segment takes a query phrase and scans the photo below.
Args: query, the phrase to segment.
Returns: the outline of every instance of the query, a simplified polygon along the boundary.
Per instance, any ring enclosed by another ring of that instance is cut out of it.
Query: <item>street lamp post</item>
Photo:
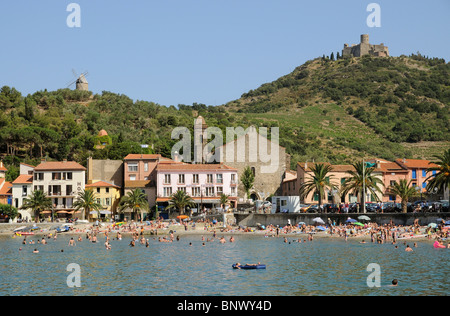
[[[363,158],[363,183],[362,202],[363,206],[362,204],[362,212],[365,213],[366,213],[365,200],[366,196],[364,195],[366,194],[365,189],[365,163]]]

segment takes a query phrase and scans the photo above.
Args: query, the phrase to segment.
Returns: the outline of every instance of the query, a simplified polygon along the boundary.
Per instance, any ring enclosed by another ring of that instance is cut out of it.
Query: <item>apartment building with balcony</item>
[[[33,172],[32,189],[33,191],[38,190],[44,191],[52,200],[53,211],[60,217],[64,217],[74,215],[74,211],[73,204],[80,192],[84,191],[85,187],[85,176],[86,168],[74,161],[56,161],[48,162],[44,161],[35,167]]]
[[[172,194],[179,190],[182,190],[192,197],[196,205],[197,210],[201,210],[207,208],[209,209],[217,207],[221,207],[220,202],[220,196],[224,194],[229,196],[230,207],[236,207],[237,203],[238,189],[238,170],[223,164],[195,164],[173,163],[158,164],[156,168],[157,199],[156,200],[158,206],[167,205]]]

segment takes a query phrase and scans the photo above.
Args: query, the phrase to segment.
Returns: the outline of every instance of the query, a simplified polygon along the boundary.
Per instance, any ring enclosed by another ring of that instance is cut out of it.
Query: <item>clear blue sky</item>
[[[25,95],[39,90],[64,88],[73,77],[72,69],[81,72],[87,70],[90,89],[96,94],[104,90],[124,94],[135,100],[148,100],[164,105],[190,104],[194,102],[217,105],[239,98],[241,94],[289,73],[296,67],[313,58],[341,51],[344,43],[359,43],[360,34],[369,33],[371,43],[387,45],[392,56],[407,55],[419,51],[424,55],[450,60],[450,0],[444,0],[374,0],[180,0],[3,0],[0,5],[0,86],[6,85],[14,87]],[[366,25],[366,7],[371,1],[381,5],[381,28],[371,28]],[[67,15],[66,8],[73,1],[81,6],[81,28],[69,28],[66,24]]]

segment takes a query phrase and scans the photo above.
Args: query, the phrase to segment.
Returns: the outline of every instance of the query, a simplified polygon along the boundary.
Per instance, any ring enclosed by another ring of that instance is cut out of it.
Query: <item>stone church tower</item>
[[[205,131],[207,129],[207,125],[203,117],[202,116],[198,116],[195,120],[194,125],[194,159],[193,163],[200,164],[205,163],[205,161],[203,155],[203,148],[206,146],[207,142]]]

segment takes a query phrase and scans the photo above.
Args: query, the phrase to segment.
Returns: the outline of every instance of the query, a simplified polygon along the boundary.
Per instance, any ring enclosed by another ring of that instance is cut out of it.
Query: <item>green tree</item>
[[[374,195],[378,201],[378,197],[377,193],[384,194],[381,188],[383,184],[382,180],[374,175],[375,166],[367,167],[366,163],[361,162],[357,162],[352,164],[355,170],[349,171],[350,177],[346,179],[342,186],[341,191],[341,195],[346,195],[351,192],[360,198],[361,206],[365,205],[365,199],[367,192],[370,192],[373,197]]]
[[[47,197],[43,190],[34,190],[28,198],[24,198],[23,203],[21,209],[31,209],[34,214],[35,221],[38,222],[40,215],[41,212],[46,210],[50,210],[52,207],[52,202],[51,198]]]
[[[86,214],[88,215],[88,219],[92,217],[91,211],[96,211],[98,212],[101,208],[101,206],[97,201],[95,192],[91,189],[86,189],[83,191],[78,193],[77,199],[75,201],[73,205],[76,211],[83,210],[82,220],[86,218]]]
[[[222,208],[225,208],[229,203],[229,195],[223,194],[221,194],[220,199],[220,203]]]
[[[12,219],[16,218],[18,216],[18,212],[17,208],[12,206],[8,204],[0,204],[0,214],[5,215]]]
[[[332,170],[332,166],[325,164],[318,163],[313,165],[311,168],[312,173],[311,178],[302,183],[299,189],[299,194],[301,199],[303,200],[311,193],[318,195],[318,200],[319,210],[321,209],[322,201],[326,194],[325,193],[326,190],[337,190],[337,185],[331,182],[329,174]]]
[[[170,200],[169,201],[169,205],[165,209],[169,209],[176,208],[180,215],[184,214],[185,208],[187,206],[191,207],[195,204],[193,200],[185,191],[181,190],[176,190],[178,191],[173,194],[172,195]]]
[[[396,182],[389,186],[387,190],[388,193],[394,195],[399,196],[401,200],[401,205],[403,213],[407,213],[407,204],[409,199],[417,194],[417,192],[413,186],[411,186],[412,179],[408,183],[406,179],[402,179],[398,182]]]
[[[149,208],[147,197],[143,190],[137,188],[127,193],[127,195],[122,197],[120,201],[119,207],[119,211],[122,211],[128,208],[131,209],[134,215],[137,220],[143,220],[143,210],[148,210]]]
[[[241,181],[244,186],[245,191],[247,196],[248,199],[249,197],[251,188],[252,188],[254,184],[255,176],[251,168],[250,167],[246,167],[241,177]]]
[[[434,162],[437,166],[428,167],[427,172],[433,173],[425,180],[427,183],[427,189],[430,193],[436,189],[439,193],[439,191],[444,191],[450,188],[450,148],[441,155],[435,155],[436,161]]]

